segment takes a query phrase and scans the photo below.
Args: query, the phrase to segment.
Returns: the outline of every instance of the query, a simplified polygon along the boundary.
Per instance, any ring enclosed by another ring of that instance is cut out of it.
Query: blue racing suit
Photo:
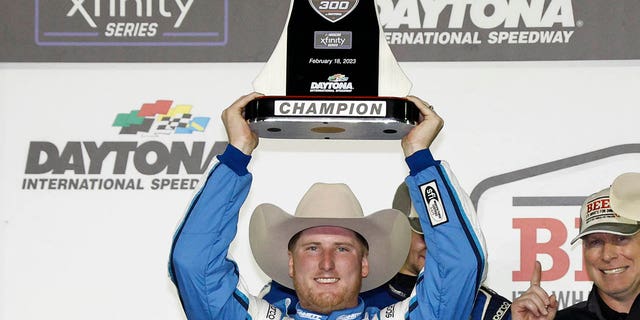
[[[295,315],[287,315],[288,299],[273,304],[249,294],[239,279],[239,270],[235,262],[228,258],[228,249],[236,233],[239,211],[249,192],[252,177],[246,168],[251,158],[229,144],[224,153],[214,162],[206,180],[191,202],[184,219],[176,232],[171,252],[169,268],[171,278],[177,288],[185,312],[189,320],[282,319],[346,320],[409,319],[468,319],[484,273],[485,258],[481,236],[474,213],[468,214],[469,205],[459,199],[457,183],[444,164],[434,160],[427,149],[419,151],[406,159],[411,172],[406,180],[411,196],[420,218],[428,248],[426,262],[430,267],[419,275],[415,289],[408,299],[380,310],[376,307],[367,307],[361,299],[358,307],[335,311],[328,315],[316,314],[297,305]]]

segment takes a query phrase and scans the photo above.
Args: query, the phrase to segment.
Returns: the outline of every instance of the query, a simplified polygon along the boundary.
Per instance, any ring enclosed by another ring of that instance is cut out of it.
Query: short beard
[[[296,290],[301,306],[307,310],[327,315],[334,311],[353,307],[357,306],[359,299],[358,300],[359,291],[351,290],[340,295],[325,293],[318,293],[308,288],[305,289],[298,287],[294,281],[294,287]],[[355,304],[350,302],[355,300]]]

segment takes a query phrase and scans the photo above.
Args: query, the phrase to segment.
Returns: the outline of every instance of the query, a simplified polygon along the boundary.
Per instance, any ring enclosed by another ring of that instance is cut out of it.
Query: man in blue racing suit
[[[240,208],[248,195],[252,177],[246,168],[259,139],[242,115],[245,105],[260,94],[253,93],[240,98],[222,113],[222,117],[229,140],[227,149],[212,166],[207,179],[192,201],[184,219],[175,234],[170,260],[170,276],[176,287],[188,319],[365,319],[468,319],[484,273],[485,259],[482,236],[471,205],[459,197],[460,187],[445,163],[434,160],[428,148],[442,127],[443,121],[426,102],[411,96],[406,98],[418,106],[424,119],[403,138],[401,143],[410,172],[405,181],[418,213],[428,247],[425,263],[432,266],[419,275],[415,289],[408,299],[383,309],[366,306],[358,294],[362,291],[374,288],[389,280],[406,259],[410,231],[406,218],[396,209],[382,210],[364,217],[360,204],[345,184],[314,184],[300,202],[293,217],[272,204],[262,204],[255,209],[250,222],[250,242],[256,262],[270,278],[296,289],[299,301],[294,315],[287,315],[288,299],[272,304],[249,294],[239,279],[239,268],[227,257],[229,246],[235,236]]]
[[[425,267],[424,262],[427,249],[421,225],[415,209],[412,204],[407,185],[403,182],[397,189],[393,201],[392,208],[402,211],[408,218],[411,229],[411,239],[409,253],[399,272],[391,279],[377,288],[361,293],[360,295],[366,306],[374,306],[381,309],[410,297],[421,270]],[[510,307],[512,302],[484,285],[480,288],[469,320],[511,320],[511,315]],[[273,303],[288,298],[292,301],[288,311],[291,314],[295,313],[295,305],[297,301],[296,292],[275,281],[271,281],[261,290],[259,297]]]

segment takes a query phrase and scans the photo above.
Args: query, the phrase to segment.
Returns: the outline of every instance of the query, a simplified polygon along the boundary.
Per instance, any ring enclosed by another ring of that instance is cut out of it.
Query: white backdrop
[[[251,91],[251,82],[262,67],[261,63],[194,64],[15,64],[0,64],[1,159],[0,272],[0,319],[184,319],[177,295],[167,276],[166,268],[172,235],[193,194],[194,190],[152,190],[148,186],[143,190],[23,190],[25,178],[92,178],[78,173],[27,175],[25,171],[30,142],[47,140],[61,149],[72,141],[139,141],[154,140],[169,144],[173,141],[226,141],[219,113],[239,96]],[[518,62],[400,63],[414,84],[412,92],[433,104],[447,123],[431,150],[437,158],[447,160],[469,194],[483,179],[617,145],[640,143],[638,97],[640,85],[640,60],[575,62]],[[262,139],[250,167],[255,179],[250,196],[243,208],[238,235],[232,249],[248,287],[256,294],[266,279],[253,263],[246,238],[248,217],[257,203],[272,202],[291,212],[306,189],[315,181],[348,183],[359,198],[366,213],[389,207],[395,188],[407,173],[398,141],[307,141]],[[509,298],[529,285],[524,281],[513,281],[513,272],[520,270],[521,229],[514,227],[514,220],[536,218],[562,220],[569,240],[577,233],[573,222],[579,207],[513,207],[513,196],[586,196],[607,186],[620,172],[640,171],[640,153],[628,153],[583,164],[488,189],[480,198],[479,213],[489,248],[489,286]],[[192,105],[194,114],[212,117],[205,132],[155,138],[119,135],[112,123],[116,115],[161,99]],[[551,290],[572,290],[569,295],[590,289],[589,281],[575,281],[574,272],[580,268],[580,245],[569,247],[568,240],[561,245],[572,261],[567,271],[555,271],[561,278],[542,284]],[[551,255],[539,254],[544,269],[558,270],[560,263]],[[108,158],[97,177],[112,178],[113,158]],[[135,171],[129,158],[126,176],[151,180]],[[542,229],[537,230],[539,244],[555,237]],[[71,158],[70,163],[78,165],[80,158]],[[191,180],[202,176],[182,174]],[[561,237],[562,228],[555,228],[556,236]],[[90,164],[85,149],[84,166]]]

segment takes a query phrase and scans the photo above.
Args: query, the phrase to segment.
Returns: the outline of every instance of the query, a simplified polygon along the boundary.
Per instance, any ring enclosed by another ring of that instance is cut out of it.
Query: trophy
[[[292,0],[288,18],[281,36],[269,60],[253,82],[254,90],[265,95],[250,102],[245,109],[245,116],[251,127],[260,137],[282,139],[333,139],[386,140],[401,139],[419,120],[420,112],[412,102],[406,99],[412,85],[398,64],[385,39],[379,20],[374,0]]]

